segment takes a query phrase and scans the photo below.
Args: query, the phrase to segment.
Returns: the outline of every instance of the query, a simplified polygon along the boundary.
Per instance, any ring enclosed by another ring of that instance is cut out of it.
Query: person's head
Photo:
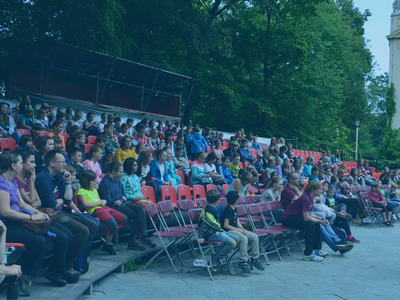
[[[52,138],[54,138],[54,149],[61,149],[62,147],[62,141],[60,137],[56,135]]]
[[[95,115],[93,112],[89,112],[88,114],[87,112],[86,119],[89,123],[93,122]]]
[[[319,171],[319,167],[315,166],[313,166],[311,171],[312,173],[312,175],[317,176]]]
[[[29,135],[23,135],[22,137],[21,135],[20,141],[19,139],[18,145],[22,147],[26,147],[31,148],[32,146],[32,137]]]
[[[77,110],[76,112],[75,110],[74,119],[73,117],[74,121],[78,121],[82,118],[82,114],[81,111]]]
[[[99,146],[95,145],[94,147],[93,145],[89,151],[88,158],[95,162],[101,161],[100,160],[102,159],[103,151]]]
[[[93,171],[84,169],[81,172],[79,180],[81,187],[82,188],[86,190],[92,190],[93,188],[96,184],[97,176]]]
[[[346,194],[347,194],[348,190],[351,188],[348,182],[341,182],[339,186],[340,186],[341,193]]]
[[[23,165],[22,171],[29,174],[30,173],[32,173],[35,169],[36,166],[35,161],[35,157],[33,153],[29,151],[25,150],[18,150],[18,149],[14,151],[16,154],[21,156],[22,162],[22,167]]]
[[[306,192],[312,196],[319,196],[322,192],[322,185],[320,181],[316,180],[313,180],[309,182],[305,190]]]
[[[8,104],[4,102],[1,102],[0,105],[0,115],[6,115],[8,111]]]
[[[118,161],[115,161],[107,165],[107,174],[113,179],[118,179],[122,177],[123,175],[123,167],[122,163]]]
[[[378,185],[379,189],[383,188],[382,187],[382,182],[379,180],[376,181],[376,182]]]
[[[152,153],[148,151],[143,151],[140,155],[138,159],[138,165],[145,166],[149,164],[151,162],[152,158]]]
[[[130,137],[126,135],[122,137],[120,145],[123,150],[127,150],[131,148],[132,142]]]
[[[385,166],[384,169],[384,173],[388,174],[390,170],[388,166]]]
[[[76,179],[76,175],[77,169],[72,165],[66,165],[65,168],[66,171],[70,172],[71,176],[71,180],[73,183]]]
[[[166,131],[165,136],[165,138],[164,139],[167,144],[171,143],[173,138],[172,133],[171,131]]]
[[[282,159],[278,156],[276,156],[275,159],[275,166],[280,166],[282,163]]]
[[[106,136],[111,136],[113,133],[114,125],[111,123],[107,123],[104,127],[104,132]]]
[[[369,167],[369,161],[367,160],[364,161],[364,166],[367,167]]]
[[[238,177],[241,181],[242,185],[246,185],[252,182],[253,176],[251,172],[247,171],[242,169],[242,170],[239,171],[238,176]]]
[[[120,117],[116,117],[114,120],[114,123],[116,127],[120,127],[121,123],[121,118]]]
[[[160,149],[162,150],[157,151],[157,159],[159,163],[162,163],[166,161],[167,159],[167,151],[163,149]]]
[[[56,134],[61,133],[63,130],[64,126],[62,121],[56,120],[53,123],[53,132]]]
[[[307,156],[306,164],[311,165],[313,164],[313,158],[314,157],[310,156],[308,158]]]
[[[252,183],[255,184],[258,182],[260,174],[259,176],[259,173],[255,170],[253,169],[251,172],[251,173],[253,177]]]
[[[141,154],[145,149],[145,145],[142,143],[138,143],[135,148],[135,151],[137,155]]]
[[[278,189],[282,190],[283,185],[283,181],[282,178],[278,177],[275,177],[271,179],[268,183],[266,188],[268,189],[270,188],[274,188],[276,190],[280,190]]]
[[[301,162],[299,158],[295,158],[293,162],[293,165],[296,170],[301,168]]]
[[[231,149],[235,152],[238,150],[239,145],[237,141],[232,141],[230,144]]]
[[[233,206],[237,204],[239,198],[239,194],[235,191],[229,191],[226,196],[227,201],[228,205],[229,205]]]
[[[325,173],[327,176],[331,176],[332,175],[331,168],[330,167],[326,167],[325,169]]]
[[[108,119],[107,113],[102,113],[101,116],[101,122],[103,123],[107,122],[107,117]]]
[[[287,147],[285,146],[281,146],[279,150],[280,150],[281,153],[287,153]]]
[[[137,133],[139,137],[144,137],[145,133],[145,126],[139,123],[137,127]]]
[[[169,161],[173,159],[173,155],[172,151],[169,147],[165,147],[164,150],[166,151],[167,155],[167,161]]]
[[[134,122],[132,118],[128,118],[126,121],[126,123],[128,126],[128,128],[131,128],[132,127]]]
[[[28,118],[32,118],[33,116],[33,110],[31,109],[27,109],[25,112],[25,116]]]
[[[48,167],[52,174],[61,174],[64,172],[66,163],[65,159],[61,151],[59,150],[51,150],[44,155],[44,162],[47,167]]]
[[[38,147],[39,153],[44,154],[54,149],[54,138],[49,136],[43,136],[39,139],[38,143]]]
[[[207,202],[211,205],[216,205],[218,202],[220,198],[220,192],[218,190],[214,189],[210,190],[206,193]]]
[[[123,166],[123,170],[127,175],[131,175],[135,174],[138,168],[138,164],[136,160],[137,159],[131,158],[133,157],[129,157],[124,161]]]
[[[221,140],[219,139],[218,138],[215,142],[215,149],[220,149],[221,145]]]
[[[247,139],[242,139],[240,143],[240,146],[243,148],[247,147],[248,142]]]
[[[328,186],[328,188],[326,192],[327,197],[329,198],[333,198],[334,194],[335,191],[333,186]]]
[[[272,169],[273,168],[275,167],[275,159],[269,159],[268,162],[268,167]]]
[[[336,175],[338,175],[337,170],[337,168],[333,167],[331,169],[332,175],[338,176]]]
[[[65,115],[65,113],[61,111],[59,111],[58,113],[57,111],[56,117],[56,121],[64,122],[66,118]]]
[[[240,161],[240,155],[237,153],[233,153],[232,157],[232,161],[233,165],[238,166]]]
[[[81,146],[85,145],[86,141],[86,136],[85,132],[81,131],[80,131],[73,133],[73,139],[78,146],[80,145]]]
[[[358,166],[364,166],[364,159],[360,158],[357,163]]]
[[[72,147],[68,152],[68,154],[70,158],[74,164],[80,163],[82,160],[82,153],[81,149],[80,149],[76,147]]]
[[[157,139],[156,138],[158,134],[158,130],[154,128],[150,131],[150,135],[153,139]]]
[[[204,163],[206,159],[207,155],[206,153],[200,153],[198,156],[197,161],[200,163]]]
[[[180,146],[178,145],[175,150],[175,154],[176,158],[180,158],[183,157],[184,152],[183,150],[183,146]]]
[[[371,184],[371,190],[377,192],[379,190],[379,186],[378,182],[374,182],[372,183]]]
[[[36,137],[40,136],[40,134],[42,131],[42,126],[40,124],[36,123],[33,123],[31,129],[32,127],[32,136]]]
[[[298,173],[292,172],[287,175],[287,179],[288,183],[290,183],[296,186],[298,186],[299,182],[299,175],[297,174]]]
[[[230,158],[227,156],[223,156],[221,160],[222,162],[222,166],[224,167],[228,167],[228,166],[230,163]]]
[[[393,183],[392,183],[390,187],[390,191],[393,192],[395,192],[397,190],[398,186],[397,184]]]
[[[107,137],[106,138],[105,134],[99,134],[96,139],[96,145],[100,147],[104,152],[105,148]]]
[[[216,164],[215,163],[217,159],[217,156],[215,152],[211,152],[207,155],[206,159],[206,163],[210,165],[212,164]]]
[[[20,155],[16,152],[8,151],[4,151],[0,156],[0,173],[4,173],[8,171],[12,171],[15,175],[19,174],[22,170],[23,166],[22,163],[22,159]]]

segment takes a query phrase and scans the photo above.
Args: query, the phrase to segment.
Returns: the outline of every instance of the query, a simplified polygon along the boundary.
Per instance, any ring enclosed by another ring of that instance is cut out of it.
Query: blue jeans
[[[336,244],[340,242],[341,240],[335,233],[330,225],[326,226],[320,225],[321,235],[321,239],[324,240],[327,245],[335,252],[337,251]]]
[[[213,234],[206,240],[211,241],[223,242],[224,244],[220,250],[216,254],[214,257],[215,261],[218,261],[224,257],[232,250],[235,248],[239,240],[239,237],[232,234],[228,232],[217,232]]]

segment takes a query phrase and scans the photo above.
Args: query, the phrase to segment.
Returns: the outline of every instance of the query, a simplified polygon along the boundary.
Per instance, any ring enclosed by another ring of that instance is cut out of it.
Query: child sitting
[[[83,165],[85,169],[93,171],[97,176],[96,180],[99,185],[102,179],[103,179],[104,175],[100,166],[99,162],[102,158],[103,151],[102,150],[99,146],[93,146],[90,150],[88,156],[89,158],[83,162]]]
[[[138,166],[136,159],[132,158],[128,158],[124,161],[123,166],[124,174],[121,178],[121,183],[124,189],[128,202],[138,203],[143,202],[147,202],[146,197],[142,194],[141,190],[141,186],[140,179],[135,173],[137,172]]]
[[[30,153],[34,155],[35,155],[35,152],[32,147],[33,146],[32,141],[32,137],[29,135],[22,135],[18,143],[19,146],[16,148],[22,150],[26,150]]]
[[[198,232],[198,242],[201,244],[206,241],[210,241],[223,242],[224,244],[219,251],[215,254],[211,254],[210,261],[210,267],[213,272],[217,271],[216,266],[220,264],[223,257],[225,257],[230,251],[234,249],[239,241],[239,239],[237,236],[223,230],[219,222],[218,221],[218,217],[216,207],[220,198],[220,193],[214,189],[207,192],[206,196],[208,204],[204,207],[200,215],[198,225],[199,229]]]
[[[217,171],[221,176],[222,174],[223,178],[227,183],[227,184],[231,184],[233,181],[234,180],[232,176],[231,172],[229,168],[230,160],[228,156],[223,156],[221,162],[222,164],[217,167]]]
[[[71,161],[71,165],[76,168],[76,174],[77,178],[81,178],[80,177],[81,172],[84,167],[82,163],[82,153],[80,149],[76,148],[72,148],[68,153],[69,158]]]
[[[112,245],[112,240],[116,234],[119,228],[122,228],[127,218],[125,215],[109,207],[106,200],[101,200],[95,186],[97,185],[96,181],[97,177],[95,173],[89,170],[83,170],[80,179],[81,188],[79,190],[77,194],[78,200],[87,211],[89,215],[98,218],[107,225],[107,231],[104,245],[100,248],[111,255],[116,255],[120,251]]]
[[[177,146],[175,153],[174,161],[175,167],[178,170],[182,171],[184,174],[185,178],[185,182],[188,182],[188,178],[190,170],[189,163],[183,154],[184,152],[182,147],[181,146]]]
[[[231,174],[234,179],[238,178],[239,170],[240,172],[241,168],[239,165],[240,159],[240,155],[236,152],[232,154],[232,161],[229,165],[229,168],[231,172]]]
[[[239,194],[235,191],[229,191],[226,197],[228,205],[225,208],[222,214],[221,219],[221,225],[223,229],[239,238],[239,243],[240,259],[239,266],[243,272],[249,273],[251,269],[251,266],[253,266],[259,270],[265,270],[259,261],[259,248],[258,239],[257,235],[252,232],[248,231],[244,229],[239,221],[236,206],[239,198]],[[248,249],[248,244],[250,240],[251,246],[252,256],[250,260],[250,265],[249,264]]]
[[[257,160],[254,165],[255,170],[256,169],[258,173],[262,173],[264,172],[263,163],[262,158],[263,160],[263,154],[259,153],[257,155]]]

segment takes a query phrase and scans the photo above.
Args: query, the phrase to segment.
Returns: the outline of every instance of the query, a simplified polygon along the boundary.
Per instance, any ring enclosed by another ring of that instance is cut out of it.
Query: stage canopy
[[[193,81],[190,77],[153,67],[67,44],[51,42],[21,52],[10,58],[7,63],[10,67],[9,72],[9,79],[6,86],[6,97],[18,99],[23,95],[29,95],[58,107],[73,106],[86,106],[108,111],[113,108],[119,108],[139,114],[164,116],[179,118],[180,114],[180,104],[183,90],[189,88]]]

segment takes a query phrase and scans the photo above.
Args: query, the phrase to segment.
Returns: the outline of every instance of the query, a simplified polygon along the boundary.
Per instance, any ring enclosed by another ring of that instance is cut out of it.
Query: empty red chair
[[[14,151],[17,147],[16,141],[12,138],[2,138],[0,141],[0,145],[1,151],[3,151],[7,150]]]
[[[195,200],[199,198],[206,198],[206,194],[204,186],[200,185],[194,185],[193,188],[193,200]]]
[[[244,165],[244,169],[248,169],[247,168],[250,163],[251,162],[245,162]]]
[[[17,130],[20,134],[21,136],[24,135],[31,135],[31,132],[27,129],[17,129]]]
[[[51,132],[42,130],[40,134],[40,137],[47,135]]]
[[[257,159],[257,151],[255,149],[251,149],[252,156],[256,159]]]
[[[89,135],[87,138],[87,142],[88,144],[92,144],[95,145],[97,140],[97,137],[92,135]]]
[[[244,169],[244,165],[243,162],[239,162],[239,167],[242,169]]]
[[[162,186],[161,195],[161,201],[165,201],[168,200],[173,204],[175,208],[177,208],[177,204],[176,193],[175,188],[171,186]]]
[[[153,187],[149,186],[142,186],[141,189],[142,194],[151,201],[155,204],[156,204],[155,195]]]
[[[228,184],[224,184],[222,187],[222,192],[225,193],[226,193],[227,189],[231,186]]]
[[[69,135],[68,133],[59,133],[64,137],[64,141],[66,142],[70,136]]]
[[[92,144],[85,144],[84,147],[85,154],[89,153],[90,149],[95,145]]]
[[[192,199],[191,190],[189,186],[183,185],[179,185],[178,188],[178,200],[187,199]]]
[[[208,184],[206,190],[207,188],[207,193],[209,190],[218,189],[216,185],[212,184]]]
[[[184,185],[186,184],[185,181],[184,173],[182,171],[178,170],[176,170],[176,175],[177,173],[178,177],[179,175],[182,181],[181,183]]]

